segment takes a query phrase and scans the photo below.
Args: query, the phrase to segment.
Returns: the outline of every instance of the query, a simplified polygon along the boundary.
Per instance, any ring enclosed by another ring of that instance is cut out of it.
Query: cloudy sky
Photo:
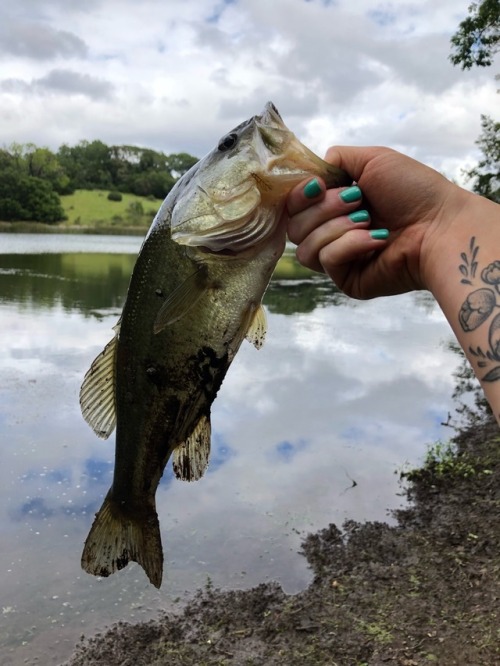
[[[269,98],[276,104],[289,127],[310,147],[322,154],[332,143],[389,145],[412,155],[463,182],[461,171],[477,162],[479,153],[474,143],[480,132],[480,113],[497,116],[500,98],[496,92],[495,67],[464,72],[449,63],[449,39],[465,16],[471,0],[381,0],[109,0],[19,0],[0,4],[0,145],[28,141],[56,149],[63,143],[74,144],[81,140],[100,139],[109,144],[132,144],[151,147],[168,153],[185,151],[200,157],[213,147],[218,138],[244,119],[259,112]]]

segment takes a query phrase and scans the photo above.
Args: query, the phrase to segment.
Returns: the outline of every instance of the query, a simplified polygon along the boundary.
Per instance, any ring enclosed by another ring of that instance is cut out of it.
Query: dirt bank
[[[493,666],[500,663],[500,432],[496,424],[484,410],[473,417],[450,445],[433,447],[423,468],[407,474],[405,480],[411,508],[396,512],[397,525],[346,523],[341,530],[334,525],[306,538],[302,549],[316,576],[309,588],[294,596],[286,596],[278,585],[266,584],[247,591],[223,592],[209,588],[199,593],[181,615],[165,615],[156,621],[137,625],[121,624],[79,645],[67,666],[121,666],[286,665],[377,666],[381,665],[416,666],[435,663],[441,666]]]

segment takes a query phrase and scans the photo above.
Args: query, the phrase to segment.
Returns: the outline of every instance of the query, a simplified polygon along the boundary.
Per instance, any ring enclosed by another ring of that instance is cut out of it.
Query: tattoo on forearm
[[[500,259],[489,264],[481,271],[480,278],[476,279],[476,273],[478,266],[477,257],[479,250],[475,237],[472,237],[469,244],[468,252],[461,252],[462,263],[458,266],[462,276],[461,283],[467,285],[480,286],[467,296],[461,307],[458,318],[462,329],[466,332],[473,331],[483,324],[489,321],[488,346],[485,350],[480,346],[474,347],[469,345],[469,351],[477,360],[478,368],[485,369],[485,375],[479,378],[484,382],[491,382],[500,380],[500,312],[496,313],[500,307]]]

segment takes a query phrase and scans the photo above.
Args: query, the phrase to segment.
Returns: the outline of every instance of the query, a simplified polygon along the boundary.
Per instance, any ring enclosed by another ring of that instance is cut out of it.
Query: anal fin
[[[211,425],[208,417],[202,416],[193,431],[183,444],[181,444],[174,449],[172,464],[175,475],[178,479],[186,481],[195,481],[202,477],[208,466],[210,452],[211,436]]]

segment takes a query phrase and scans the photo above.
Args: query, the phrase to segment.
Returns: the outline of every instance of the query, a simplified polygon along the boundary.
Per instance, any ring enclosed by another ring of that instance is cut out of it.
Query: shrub
[[[107,197],[108,200],[113,201],[122,201],[122,195],[120,192],[116,191],[110,191]]]

